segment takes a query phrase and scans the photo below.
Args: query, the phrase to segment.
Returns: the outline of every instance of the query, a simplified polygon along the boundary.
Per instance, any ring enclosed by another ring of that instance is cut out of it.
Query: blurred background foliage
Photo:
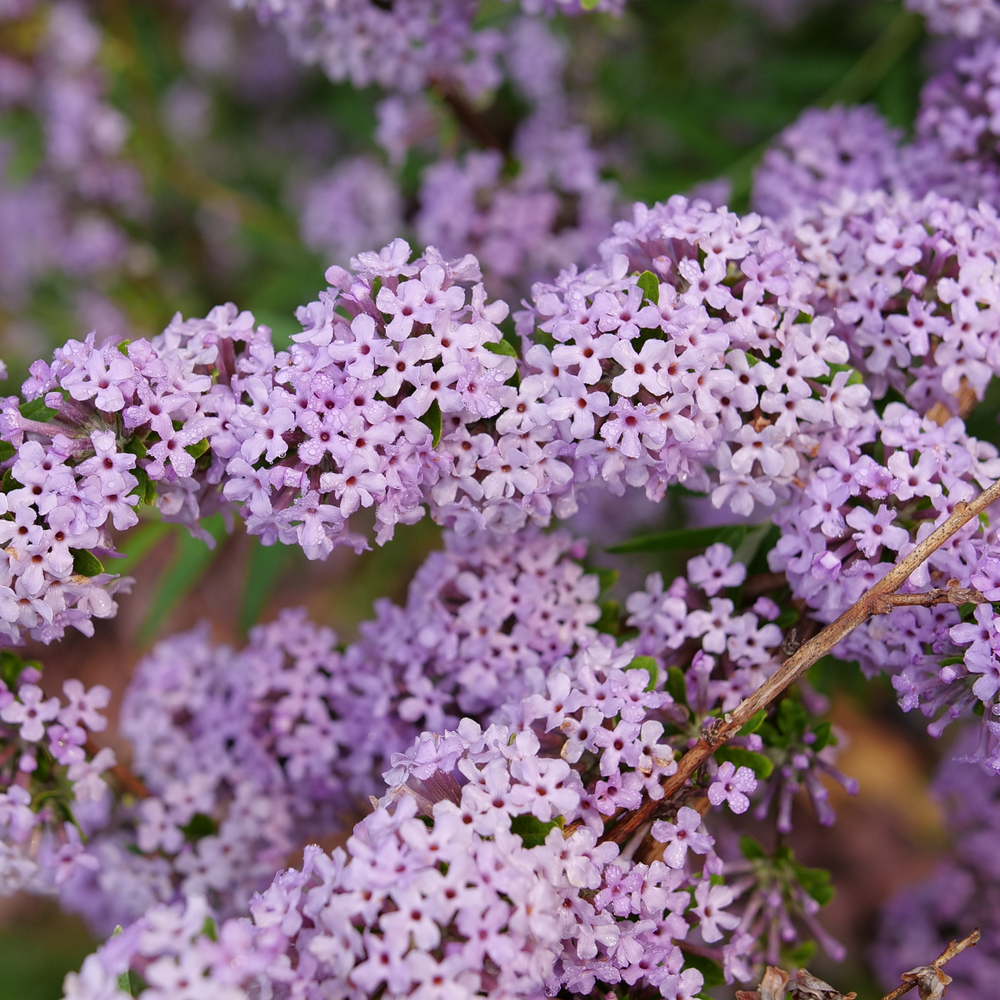
[[[99,61],[110,82],[110,98],[129,124],[127,155],[140,171],[148,196],[141,211],[120,220],[132,241],[124,268],[90,279],[109,321],[129,338],[155,333],[177,312],[202,316],[215,304],[231,300],[274,329],[280,343],[296,331],[295,307],[314,299],[330,261],[308,249],[299,236],[296,201],[303,179],[359,152],[385,159],[373,140],[377,89],[358,90],[291,62],[281,38],[222,6],[150,0],[99,0],[86,8],[104,32]],[[555,23],[569,41],[568,91],[574,117],[588,126],[604,159],[604,175],[619,184],[624,211],[630,199],[653,201],[723,178],[731,185],[731,207],[746,210],[753,168],[771,138],[810,105],[872,101],[895,126],[910,128],[921,84],[936,58],[919,20],[886,0],[630,0],[621,19],[595,15]],[[340,550],[325,564],[307,564],[299,549],[265,548],[217,519],[207,526],[218,542],[214,550],[173,527],[149,520],[123,541],[121,571],[136,575],[137,585],[114,622],[101,622],[96,640],[73,639],[43,653],[53,685],[70,675],[107,684],[119,695],[133,663],[157,637],[208,616],[219,638],[237,642],[253,622],[271,617],[279,606],[301,604],[348,640],[379,595],[401,600],[414,569],[440,536],[428,522],[401,530],[387,547],[358,556]],[[840,697],[839,717],[856,741],[844,768],[862,778],[862,799],[845,805],[832,848],[820,855],[818,831],[806,828],[796,852],[806,861],[832,867],[843,891],[863,900],[860,917],[834,902],[831,930],[854,946],[847,970],[861,983],[865,941],[878,903],[897,885],[926,873],[941,838],[940,820],[921,788],[934,752],[902,734],[914,726],[894,708],[890,694],[861,702],[854,674],[829,670],[815,682]],[[55,1000],[64,976],[91,947],[82,926],[43,901],[6,900],[0,914],[0,1000]],[[78,283],[53,278],[42,281],[28,298],[0,313],[0,346],[16,385],[31,363],[71,336],[83,337]],[[223,72],[212,69],[212,53],[186,51],[187,25],[195,17],[236,18],[236,52]],[[37,123],[20,111],[0,116],[0,136],[13,152],[6,161],[9,181],[27,175],[42,154]],[[472,109],[496,134],[508,134],[525,111],[507,87]],[[419,174],[432,155],[418,145],[401,168],[404,202],[412,219]],[[691,553],[675,550],[645,555],[627,583],[658,567],[669,578]],[[443,107],[437,148],[454,151],[469,141]],[[684,499],[650,512],[650,530],[683,524]],[[0,50],[19,53],[32,45],[30,25],[0,32]],[[994,438],[996,401],[988,400],[973,418],[974,432]],[[487,0],[481,20],[500,23],[514,15],[513,5]],[[600,550],[618,537],[598,537],[592,551],[595,562],[616,563]],[[884,848],[871,854],[871,831],[880,831]],[[863,842],[851,837],[852,826],[870,831]]]

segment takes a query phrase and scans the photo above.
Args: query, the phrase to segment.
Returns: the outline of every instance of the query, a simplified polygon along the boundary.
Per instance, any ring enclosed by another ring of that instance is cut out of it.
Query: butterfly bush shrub
[[[837,766],[845,735],[797,663],[886,675],[903,712],[920,711],[932,737],[959,730],[936,783],[955,835],[951,854],[930,879],[887,904],[872,960],[885,979],[931,962],[974,910],[983,942],[953,967],[952,998],[988,990],[996,960],[994,802],[1000,764],[1000,543],[991,506],[956,527],[967,506],[1000,481],[1000,454],[981,428],[998,372],[997,17],[991,2],[918,5],[932,31],[958,35],[923,88],[911,139],[866,105],[807,110],[761,157],[747,211],[693,192],[620,212],[595,110],[575,98],[572,45],[633,14],[624,2],[338,2],[239,3],[287,41],[292,58],[358,88],[376,85],[374,148],[345,149],[328,171],[315,154],[287,184],[303,238],[334,260],[291,328],[230,302],[156,332],[95,329],[35,358],[19,391],[0,400],[0,631],[9,649],[0,654],[0,887],[54,896],[105,941],[64,981],[65,1000],[228,998],[705,997],[712,988],[762,982],[753,999],[834,1000],[845,995],[802,969],[818,943],[834,962],[847,954],[818,914],[834,893],[829,873],[802,863],[788,844],[805,805],[822,827],[836,822],[830,789],[859,790]],[[113,616],[133,580],[113,570],[143,519],[176,522],[210,545],[204,517],[215,515],[267,546],[294,546],[311,561],[387,545],[424,517],[444,529],[399,604],[382,597],[349,643],[301,609],[285,609],[234,647],[215,641],[207,624],[160,640],[138,664],[123,694],[116,753],[102,743],[111,690],[66,679],[58,696],[31,653]],[[11,301],[50,271],[124,273],[147,204],[107,91],[98,28],[82,6],[22,3],[2,12],[13,25],[41,24],[27,56],[0,63],[0,98],[44,123],[44,152],[17,197],[26,217],[44,187],[60,232],[94,240],[78,267],[56,241],[38,264],[25,252],[0,278]],[[700,527],[630,539],[620,551],[684,553],[626,586],[571,529],[584,497],[607,495],[625,523],[637,490],[655,505],[697,495]],[[167,110],[177,136],[210,135],[208,95],[234,35],[224,5],[196,15],[177,5],[191,63]],[[179,189],[290,238],[254,200],[173,162],[165,173]],[[206,208],[200,238],[225,246]],[[257,92],[290,79],[285,62]]]

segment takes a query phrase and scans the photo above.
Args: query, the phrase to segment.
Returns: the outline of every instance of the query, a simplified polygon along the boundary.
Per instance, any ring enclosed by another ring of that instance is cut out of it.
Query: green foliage
[[[226,534],[222,514],[216,514],[202,520],[201,525],[215,540],[215,546],[211,549],[202,539],[193,537],[185,530],[177,530],[174,556],[158,584],[150,610],[140,630],[140,635],[145,639],[152,638],[165,622],[172,610],[200,580],[221,550],[220,543]]]
[[[209,815],[202,813],[195,813],[189,822],[184,826],[180,828],[189,842],[195,842],[206,836],[213,834],[217,831],[218,827],[216,822]]]
[[[511,831],[520,837],[525,848],[530,848],[538,846],[544,843],[550,831],[557,827],[562,828],[563,820],[561,816],[546,823],[541,821],[531,814],[523,814],[513,817],[511,823]]]
[[[57,415],[57,411],[46,406],[43,396],[36,399],[24,403],[19,406],[19,411],[24,418],[40,422],[47,422]]]
[[[25,669],[30,666],[40,671],[43,665],[37,660],[25,660],[10,650],[0,650],[0,679],[10,690],[16,690],[18,678]]]
[[[684,958],[684,964],[701,972],[704,978],[704,985],[706,989],[721,985],[725,982],[722,966],[708,957],[685,951]]]
[[[437,447],[440,442],[442,434],[442,415],[438,401],[434,399],[426,413],[419,418],[431,431],[433,436],[432,447]]]
[[[773,762],[767,757],[761,754],[741,748],[725,744],[716,751],[714,756],[720,762],[730,762],[737,768],[745,766],[751,768],[758,779],[763,780],[770,776],[774,768]]]
[[[720,542],[728,545],[735,550],[746,537],[750,529],[744,524],[693,529],[678,529],[640,536],[607,548],[607,552],[615,554],[625,554],[639,552],[674,551],[695,551]]]
[[[73,560],[73,569],[76,574],[87,577],[93,577],[105,572],[103,564],[90,551],[79,549],[71,549]]]
[[[760,709],[739,731],[737,736],[747,736],[757,732],[767,717],[767,709]]]
[[[257,537],[251,537],[244,587],[239,616],[239,628],[244,633],[259,620],[268,600],[286,568],[295,561],[297,553],[291,547],[278,543],[268,546],[263,545]]]
[[[643,291],[644,300],[656,305],[659,300],[659,292],[660,282],[658,277],[652,272],[647,270],[640,275],[637,282],[638,287]]]
[[[675,703],[682,705],[688,705],[685,678],[684,672],[678,666],[673,666],[668,669],[665,689],[671,696]]]
[[[657,661],[652,656],[637,656],[627,665],[626,670],[637,669],[645,670],[649,677],[649,681],[645,689],[647,691],[653,691],[656,687],[658,676],[658,668]]]

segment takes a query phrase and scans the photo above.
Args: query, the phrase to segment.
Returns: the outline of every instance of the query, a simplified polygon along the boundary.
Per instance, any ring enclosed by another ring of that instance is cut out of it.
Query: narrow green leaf
[[[74,573],[87,577],[93,577],[105,572],[103,564],[90,551],[79,549],[70,549],[73,556],[73,565]]]
[[[221,550],[221,546],[210,549],[205,542],[185,532],[178,532],[174,557],[159,582],[151,608],[140,630],[140,638],[147,641],[156,634],[174,608],[198,582]],[[201,526],[207,530],[218,543],[225,536],[225,526],[221,514],[216,514],[201,521]]]
[[[442,414],[437,400],[435,399],[428,410],[420,419],[431,431],[433,436],[433,440],[432,447],[437,447],[440,442],[442,434]]]
[[[519,356],[517,351],[513,345],[506,339],[501,339],[501,341],[494,343],[487,343],[483,345],[485,349],[497,355],[508,356],[516,358]]]
[[[715,758],[721,762],[729,761],[737,768],[745,766],[753,770],[758,779],[764,780],[770,776],[774,767],[773,762],[766,756],[742,748],[724,745],[715,752]]]
[[[239,627],[244,633],[257,622],[272,592],[279,581],[284,570],[295,559],[295,550],[288,546],[279,543],[269,546],[263,546],[257,537],[252,537],[247,561],[246,576],[239,616]]]
[[[546,823],[541,821],[531,814],[523,814],[513,817],[511,824],[511,831],[521,837],[524,847],[531,848],[543,844],[550,831],[557,826],[562,827],[562,816]]]
[[[10,441],[0,440],[0,462],[8,460],[14,456],[16,452],[14,445]]]
[[[159,521],[146,521],[141,523],[127,534],[119,550],[124,554],[124,559],[116,560],[113,567],[115,572],[122,574],[130,572],[158,542],[172,532],[179,533],[182,529],[178,526]]]
[[[644,299],[650,301],[653,305],[657,305],[659,300],[659,292],[660,282],[657,276],[652,272],[647,270],[640,275],[637,282],[638,287],[643,291]]]
[[[683,672],[679,667],[673,666],[668,669],[665,687],[666,691],[671,695],[675,703],[682,705],[687,705],[687,694],[686,689],[685,676]]]
[[[692,529],[679,529],[649,535],[639,536],[606,549],[608,553],[621,554],[635,552],[643,552],[673,550],[690,550],[701,549],[715,543],[722,542],[735,549],[747,535],[749,528],[743,525],[729,525]]]
[[[753,716],[738,732],[738,736],[747,736],[757,732],[767,717],[767,709],[762,709]]]

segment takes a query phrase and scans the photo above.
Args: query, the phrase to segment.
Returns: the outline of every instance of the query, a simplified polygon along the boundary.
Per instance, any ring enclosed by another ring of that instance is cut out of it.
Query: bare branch
[[[921,967],[902,974],[903,984],[886,995],[881,1000],[896,1000],[915,987],[921,987],[920,998],[931,998],[936,994],[943,997],[945,987],[952,980],[940,971],[944,965],[967,948],[976,945],[980,939],[980,931],[977,927],[961,941],[952,940],[941,955],[928,966]]]
[[[790,655],[763,685],[715,723],[679,761],[677,771],[663,782],[664,795],[659,801],[647,798],[639,808],[628,813],[620,812],[606,822],[604,839],[623,844],[644,824],[650,820],[662,803],[670,799],[723,743],[734,736],[756,713],[770,705],[778,696],[855,629],[875,615],[884,613],[904,604],[968,603],[981,601],[982,597],[968,588],[956,588],[924,594],[898,595],[894,592],[906,582],[912,573],[959,530],[1000,498],[1000,480],[969,503],[958,501],[952,514],[842,615]]]

